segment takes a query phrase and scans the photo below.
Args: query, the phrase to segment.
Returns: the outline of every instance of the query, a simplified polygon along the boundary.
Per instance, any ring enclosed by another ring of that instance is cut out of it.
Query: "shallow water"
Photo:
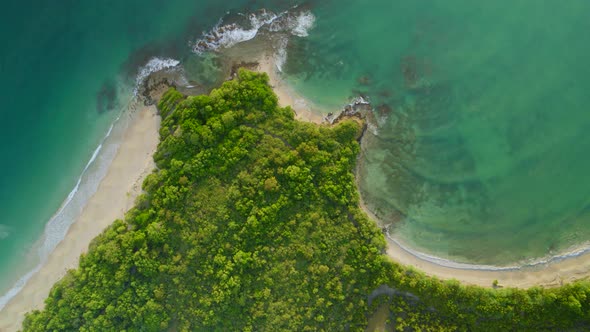
[[[515,1],[474,2],[473,1],[377,1],[370,5],[339,1],[337,11],[333,11],[335,4],[328,3],[317,9],[317,25],[308,38],[292,45],[303,57],[289,60],[287,68],[300,91],[321,103],[334,104],[340,96],[367,95],[371,98],[379,124],[378,135],[368,135],[360,167],[361,190],[370,207],[392,226],[392,234],[411,247],[434,255],[465,262],[502,265],[555,254],[589,240],[590,161],[589,106],[590,68],[585,61],[590,55],[590,44],[587,35],[590,23],[585,17],[590,7],[587,1],[573,1],[563,6],[551,2]]]

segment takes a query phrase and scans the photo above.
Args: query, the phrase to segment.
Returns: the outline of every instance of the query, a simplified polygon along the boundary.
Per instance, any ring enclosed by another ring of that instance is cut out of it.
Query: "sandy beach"
[[[502,287],[508,287],[527,288],[535,286],[550,287],[557,287],[580,279],[587,278],[590,274],[590,255],[586,254],[576,257],[568,258],[560,261],[532,267],[526,267],[516,270],[499,271],[485,270],[473,270],[447,267],[422,259],[411,253],[387,237],[387,255],[399,263],[412,266],[428,275],[435,276],[441,279],[455,279],[465,284],[476,285],[486,287],[493,287],[494,280],[498,280],[498,285]]]
[[[141,185],[145,176],[153,170],[154,166],[152,156],[159,142],[158,132],[161,118],[156,114],[156,107],[140,107],[132,113],[123,116],[133,116],[125,132],[119,149],[106,175],[101,182],[96,193],[88,202],[78,219],[73,223],[64,239],[51,254],[40,270],[31,277],[23,288],[0,312],[0,331],[5,332],[18,330],[26,313],[33,310],[42,308],[52,286],[65,275],[67,270],[77,267],[80,255],[86,251],[91,240],[98,235],[117,218],[122,218],[127,210],[133,206],[135,199],[141,191]]]
[[[225,49],[223,53],[225,64],[231,66],[242,63],[249,64],[255,64],[255,66],[246,66],[248,69],[260,72],[265,72],[269,77],[269,83],[278,98],[279,104],[282,107],[290,106],[295,112],[297,120],[320,124],[324,122],[324,116],[328,111],[337,112],[341,110],[325,110],[319,107],[299,94],[282,79],[278,66],[277,50],[260,40],[254,39],[240,44],[240,47]]]
[[[387,244],[386,254],[393,260],[401,264],[411,266],[431,276],[446,280],[451,279],[457,280],[464,284],[491,287],[496,279],[499,287],[510,287],[527,288],[535,286],[555,287],[590,276],[590,253],[541,265],[512,270],[482,270],[457,268],[444,266],[417,256],[413,253],[386,236]],[[316,123],[323,123],[323,112],[292,89],[280,78],[276,68],[276,62],[272,55],[265,54],[257,59],[259,71],[265,72],[269,75],[270,83],[279,99],[279,104],[284,107],[290,105],[295,111],[298,120]],[[383,223],[374,215],[361,201],[361,207],[379,226]]]
[[[276,65],[276,60],[273,55],[264,54],[257,59],[258,65],[257,71],[268,73],[269,78],[269,82],[278,98],[280,107],[291,106],[295,112],[297,120],[311,122],[321,124],[323,120],[322,112],[312,103],[300,95],[285,83],[279,76]]]
[[[106,175],[100,184],[97,191],[88,202],[81,214],[72,225],[64,239],[49,256],[41,268],[29,279],[24,287],[0,312],[0,331],[17,331],[21,326],[25,313],[42,308],[52,286],[63,277],[68,270],[77,267],[80,255],[87,251],[89,243],[116,219],[121,218],[133,206],[135,199],[140,193],[143,180],[154,168],[152,156],[159,142],[159,131],[160,120],[155,107],[143,107],[127,115],[133,117],[124,134],[120,147]],[[284,107],[289,105],[295,110],[297,119],[322,124],[323,118],[317,109],[285,84],[278,75],[273,57],[264,55],[258,59],[259,66],[258,70],[268,73],[270,82],[278,96],[280,105]]]
[[[421,258],[395,241],[386,236],[387,245],[386,254],[394,261],[404,265],[412,267],[430,276],[445,280],[454,279],[466,285],[475,285],[483,287],[494,287],[494,280],[498,282],[499,287],[529,288],[534,286],[551,287],[557,287],[567,283],[586,278],[590,275],[590,257],[588,253],[554,262],[511,270],[499,270],[473,269],[449,267]],[[366,207],[361,197],[360,208],[381,227],[384,223]]]

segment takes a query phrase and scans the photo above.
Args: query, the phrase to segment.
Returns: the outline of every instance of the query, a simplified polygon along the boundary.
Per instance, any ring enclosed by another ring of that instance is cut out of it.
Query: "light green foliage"
[[[333,128],[297,122],[290,108],[280,108],[264,74],[240,71],[238,79],[225,83],[208,96],[184,97],[172,89],[165,94],[159,105],[163,118],[160,144],[154,158],[158,167],[144,182],[145,193],[123,220],[118,220],[93,242],[88,253],[81,258],[79,268],[71,271],[53,287],[44,310],[30,313],[24,324],[24,331],[361,331],[367,325],[368,295],[383,283],[401,293],[389,299],[392,311],[390,321],[398,331],[583,329],[588,326],[588,284],[580,283],[554,290],[487,290],[438,281],[392,263],[382,254],[385,244],[383,235],[361,210],[352,172],[360,148],[356,140],[360,129],[358,124],[347,120]]]

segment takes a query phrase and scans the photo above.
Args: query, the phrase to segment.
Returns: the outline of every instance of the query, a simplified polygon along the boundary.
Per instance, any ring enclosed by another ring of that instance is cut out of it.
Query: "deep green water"
[[[371,208],[387,223],[391,222],[390,234],[416,250],[464,262],[502,265],[559,253],[589,240],[590,160],[590,116],[587,110],[590,100],[590,39],[589,1],[575,0],[562,3],[529,0],[476,2],[464,0],[330,1],[305,2],[297,11],[312,11],[316,21],[308,36],[288,28],[287,63],[283,66],[286,78],[301,94],[332,111],[360,94],[368,96],[375,108],[376,131],[367,133],[359,170],[361,192]],[[0,145],[0,294],[39,260],[37,248],[31,249],[44,234],[60,238],[45,226],[72,191],[99,143],[117,144],[115,138],[103,143],[107,131],[129,102],[138,69],[153,57],[180,59],[192,81],[213,84],[223,78],[217,67],[215,52],[193,55],[190,45],[229,11],[223,22],[246,20],[236,12],[248,13],[263,7],[279,12],[297,3],[290,1],[156,1],[67,1],[57,4],[39,0],[4,4],[0,22],[0,34],[3,45],[0,51],[1,98]],[[114,148],[105,145],[82,179],[75,204],[58,224],[64,229],[86,200]]]

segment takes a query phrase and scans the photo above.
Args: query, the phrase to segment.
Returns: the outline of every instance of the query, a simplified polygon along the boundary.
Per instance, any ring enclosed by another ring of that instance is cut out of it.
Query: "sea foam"
[[[225,48],[231,47],[239,43],[254,39],[262,29],[276,33],[282,33],[302,37],[308,36],[308,31],[313,27],[315,21],[315,17],[310,11],[300,11],[296,8],[276,14],[270,11],[264,9],[254,13],[247,14],[238,14],[245,19],[244,22],[236,22],[224,24],[222,18],[212,30],[205,32],[201,38],[196,41],[189,43],[195,53],[201,54],[207,51],[214,51]]]
[[[459,262],[444,258],[421,252],[413,249],[403,243],[398,239],[390,234],[389,225],[385,227],[386,233],[386,237],[396,244],[399,248],[413,256],[430,263],[445,267],[466,270],[493,271],[517,271],[526,268],[532,268],[542,266],[546,266],[550,264],[554,264],[567,259],[572,259],[590,253],[590,243],[585,243],[579,246],[573,247],[559,254],[518,262],[511,265],[503,266],[467,263]]]
[[[46,224],[43,234],[41,238],[34,247],[33,255],[37,263],[35,267],[20,278],[5,294],[0,297],[0,310],[17,294],[20,292],[30,278],[40,269],[51,253],[65,237],[69,228],[79,215],[89,199],[94,195],[102,178],[106,175],[109,166],[117,152],[119,143],[109,141],[115,125],[119,122],[119,118],[117,118],[92,154],[89,160],[86,164],[74,187],[68,194],[66,198],[58,210],[50,219]]]
[[[272,32],[286,32],[292,35],[300,37],[307,37],[309,34],[309,30],[313,28],[315,21],[315,17],[312,13],[308,11],[304,11],[294,12],[287,11],[280,14],[280,19],[273,21],[269,29]]]
[[[287,58],[287,51],[288,39],[286,38],[281,38],[278,43],[276,52],[275,57],[275,65],[278,71],[281,72],[283,71],[283,67],[286,62]]]
[[[140,68],[136,78],[135,86],[134,91],[134,95],[137,95],[140,87],[148,76],[153,73],[178,66],[180,63],[180,61],[170,58],[166,58],[152,57],[146,64]]]
[[[75,185],[57,211],[46,224],[42,237],[34,247],[36,256],[37,265],[24,275],[4,294],[0,298],[0,311],[16,295],[20,292],[27,282],[43,265],[51,253],[65,237],[70,227],[79,216],[88,201],[96,192],[100,183],[105,176],[118,150],[121,138],[127,126],[129,117],[125,113],[138,101],[135,97],[140,86],[150,74],[180,65],[180,61],[174,59],[154,57],[141,67],[136,76],[132,99],[122,108],[123,114],[116,118],[109,128],[98,146],[96,147],[77,180]],[[8,228],[0,226],[0,240],[3,235],[8,236]]]

